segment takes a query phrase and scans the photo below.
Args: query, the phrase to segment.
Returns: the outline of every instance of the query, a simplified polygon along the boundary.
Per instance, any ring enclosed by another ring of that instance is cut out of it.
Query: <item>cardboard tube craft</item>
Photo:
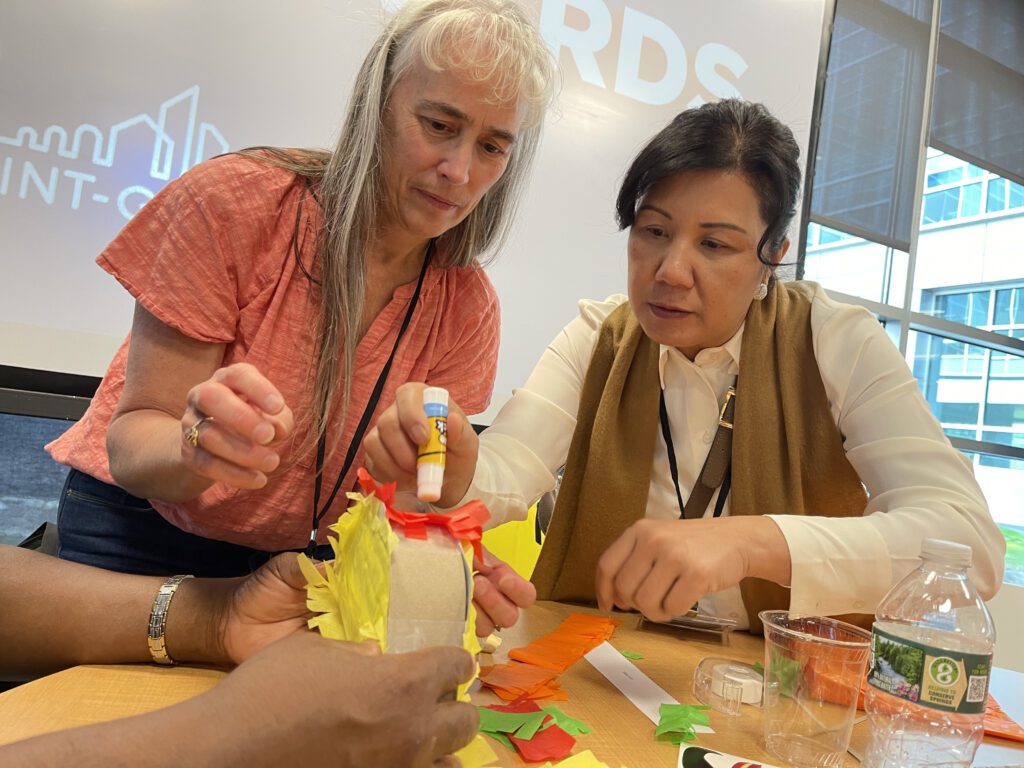
[[[457,645],[476,655],[480,648],[475,629],[473,598],[473,554],[481,556],[482,525],[490,516],[482,502],[472,502],[448,513],[399,511],[394,508],[395,484],[379,486],[363,468],[358,473],[362,493],[349,493],[353,504],[330,529],[334,559],[318,567],[303,554],[299,561],[307,581],[307,606],[315,615],[308,624],[328,638],[358,642],[375,640],[386,653],[398,653],[438,645]],[[459,697],[466,700],[469,682],[459,689]]]

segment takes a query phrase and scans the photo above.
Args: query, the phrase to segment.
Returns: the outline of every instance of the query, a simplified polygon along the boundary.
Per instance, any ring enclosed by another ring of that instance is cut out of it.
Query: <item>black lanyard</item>
[[[679,518],[684,519],[685,505],[681,493],[677,461],[673,444],[664,394],[664,390],[660,390],[659,398],[660,423],[664,441],[667,449],[670,472],[674,484],[679,510]],[[713,517],[721,517],[725,502],[731,487],[731,465],[725,473],[716,502]]]
[[[382,369],[354,433],[346,454],[345,460],[327,500],[321,509],[319,504],[321,495],[323,467],[326,449],[326,427],[318,440],[317,449],[312,521],[310,539],[305,551],[308,556],[312,555],[316,547],[316,537],[319,525],[331,506],[354,459],[373,414],[376,409],[399,345],[411,321],[412,316],[417,305],[427,270],[433,254],[433,241],[426,252],[416,286],[388,359]]]

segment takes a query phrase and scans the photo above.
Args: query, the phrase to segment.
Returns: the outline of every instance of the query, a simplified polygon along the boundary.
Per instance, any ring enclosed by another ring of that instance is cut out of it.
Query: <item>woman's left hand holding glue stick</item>
[[[448,390],[438,387],[426,387],[423,391],[423,409],[426,415],[428,424],[428,436],[426,442],[419,446],[417,454],[417,496],[421,501],[433,503],[438,501],[441,497],[446,459],[448,435],[448,417],[449,395]]]

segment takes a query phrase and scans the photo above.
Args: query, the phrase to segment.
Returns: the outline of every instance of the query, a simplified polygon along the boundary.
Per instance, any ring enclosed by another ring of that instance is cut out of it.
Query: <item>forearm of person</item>
[[[769,516],[753,516],[749,517],[731,517],[721,518],[720,522],[726,527],[725,533],[730,540],[742,542],[747,576],[767,580],[785,586],[790,586],[792,564],[789,546],[779,526]]]
[[[838,423],[846,441],[847,456],[870,495],[863,520],[877,531],[876,538],[883,541],[891,566],[890,586],[918,565],[921,542],[926,538],[943,538],[969,545],[973,551],[972,579],[986,600],[994,594],[1002,582],[1006,543],[990,512],[983,493],[975,477],[972,461],[951,445],[903,358],[872,316],[862,313],[863,341],[857,355],[848,358],[852,367]]]
[[[480,499],[487,505],[491,514],[488,529],[509,521],[525,519],[529,505],[555,486],[555,474],[564,463],[576,419],[538,393],[524,387],[518,390],[510,401],[504,406],[492,425],[481,434],[476,470],[471,484],[463,500]]]
[[[950,444],[909,371],[899,359],[898,377],[886,388],[868,388],[854,402],[842,422],[843,433],[847,435],[847,456],[870,496],[862,523],[876,533],[858,538],[865,545],[881,541],[874,549],[890,562],[888,583],[880,595],[917,565],[922,541],[926,538],[948,539],[971,546],[973,553],[972,579],[986,599],[994,594],[1002,580],[1006,544],[989,511],[988,504],[975,477],[971,461]]]
[[[507,521],[525,519],[528,506],[554,487],[556,474],[565,463],[575,426],[583,380],[603,316],[592,317],[585,308],[583,314],[560,332],[544,352],[527,381],[502,408],[492,425],[481,434],[479,456],[474,479],[464,499],[481,498],[493,514],[488,528]]]
[[[183,464],[181,450],[182,433],[179,419],[163,411],[152,409],[142,409],[123,413],[117,413],[108,428],[107,445],[112,477],[121,488],[138,497],[176,503],[193,500],[213,484],[212,480],[197,474]]]
[[[492,528],[503,523],[526,519],[529,506],[544,493],[555,486],[555,476],[528,446],[510,436],[497,432],[489,435],[485,432],[481,437],[480,448],[474,477],[462,503],[478,498],[484,502],[491,514],[487,527]]]
[[[171,707],[135,717],[46,735],[0,748],[0,764],[9,767],[60,767],[70,764],[87,767],[130,766],[267,766],[318,763],[344,768],[401,765],[437,765],[435,761],[465,745],[477,733],[478,719],[472,705],[446,700],[472,675],[473,661],[461,648],[437,647],[405,654],[380,656],[372,650],[306,633],[294,633],[264,648],[205,693]]]
[[[176,768],[187,765],[243,766],[285,764],[296,755],[280,755],[273,728],[264,728],[234,714],[246,703],[237,701],[218,703],[215,689],[191,700],[147,714],[47,734],[0,748],[0,763],[9,768],[60,768],[70,765],[86,768],[128,767],[144,764],[153,768]],[[258,715],[257,708],[253,708],[252,715]]]
[[[0,548],[0,617],[0,676],[35,676],[78,664],[147,662],[151,660],[146,638],[151,607],[164,578],[126,575],[60,560],[18,548],[4,546]],[[222,644],[223,617],[235,579],[187,579],[180,585],[168,611],[165,637],[169,654],[177,661],[227,663]]]
[[[175,503],[194,499],[214,482],[185,467],[182,454],[182,416],[186,409],[190,390],[213,376],[223,363],[225,345],[196,340],[165,324],[137,302],[133,321],[123,390],[107,434],[107,446],[112,476],[121,487],[136,496]]]
[[[162,579],[147,577],[131,577],[56,559],[18,548],[4,547],[0,551],[1,562],[0,595],[0,675],[38,675],[75,664],[105,661],[149,661],[146,630],[150,608]]]
[[[872,316],[861,310],[849,308],[827,314],[820,311],[823,305],[816,300],[811,319],[815,326],[815,354],[848,459],[870,495],[862,517],[848,518],[781,516],[776,519],[792,551],[791,609],[812,613],[871,612],[892,585],[918,564],[921,541],[928,537],[947,538],[968,544],[975,550],[975,577],[983,594],[993,592],[1001,580],[1003,543],[971,470],[970,462],[949,444],[902,357]]]
[[[918,565],[921,542],[927,538],[947,539],[969,545],[974,553],[971,579],[986,599],[998,588],[1002,575],[1005,542],[994,525],[987,525],[985,507],[966,497],[959,498],[940,487],[894,488],[873,496],[864,516],[848,518],[781,516],[772,518],[783,531],[793,556],[791,592],[791,609],[806,613],[835,614],[855,612],[871,613],[889,588]]]

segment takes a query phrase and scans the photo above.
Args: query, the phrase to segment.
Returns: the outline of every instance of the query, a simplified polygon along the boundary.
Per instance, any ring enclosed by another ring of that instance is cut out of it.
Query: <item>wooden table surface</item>
[[[223,671],[189,666],[114,665],[77,667],[28,683],[0,695],[0,744],[51,731],[147,712],[187,699],[211,688],[223,675]],[[575,751],[589,750],[612,767],[675,767],[679,747],[654,740],[654,725],[584,659],[561,676],[562,687],[570,697],[557,705],[567,713],[591,725],[593,732],[578,736]],[[726,637],[640,624],[637,615],[621,615],[622,623],[610,641],[616,648],[641,654],[644,658],[633,663],[681,703],[697,703],[691,689],[693,669],[704,656],[720,656],[751,662],[763,659],[763,639],[738,632]],[[712,711],[710,723],[716,734],[698,736],[699,745],[767,762],[773,760],[762,745],[760,708],[744,706],[742,716],[732,718]],[[584,609],[552,603],[540,603],[526,611],[515,628],[503,631],[503,645],[493,657],[482,656],[482,663],[506,661],[507,651],[555,629],[568,614]],[[976,760],[976,766],[1024,766],[1024,744],[987,740]],[[1006,673],[1001,675],[1005,691],[994,690],[1004,709],[1018,718],[1024,715],[1024,675]],[[524,764],[503,747],[491,741],[502,766],[519,766]],[[499,700],[486,688],[474,694],[474,702],[485,705]],[[855,728],[854,745],[866,740],[865,724]],[[843,766],[857,766],[857,761],[848,755]]]

